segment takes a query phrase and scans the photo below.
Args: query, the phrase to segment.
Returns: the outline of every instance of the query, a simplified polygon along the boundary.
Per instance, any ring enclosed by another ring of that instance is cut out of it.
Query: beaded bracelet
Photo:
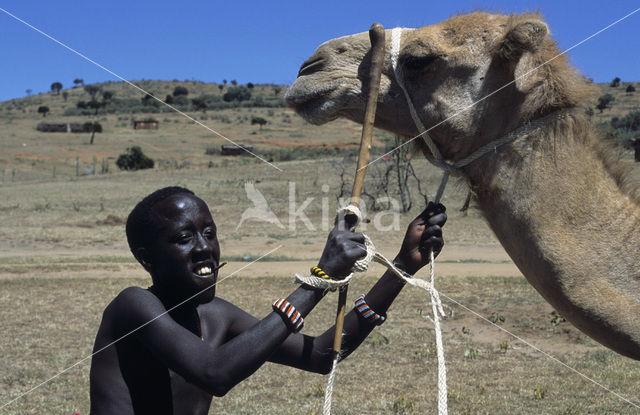
[[[293,332],[297,332],[301,330],[304,324],[304,321],[302,315],[296,309],[293,305],[283,298],[278,298],[272,305],[273,310],[281,315],[287,324],[293,331]]]
[[[361,294],[360,296],[356,298],[355,303],[355,310],[364,318],[368,321],[377,325],[381,325],[386,319],[385,315],[380,315],[374,312],[364,300],[365,295]]]
[[[329,280],[333,280],[333,278],[332,278],[328,275],[320,268],[316,266],[312,266],[310,270],[312,275],[316,276],[320,278]]]

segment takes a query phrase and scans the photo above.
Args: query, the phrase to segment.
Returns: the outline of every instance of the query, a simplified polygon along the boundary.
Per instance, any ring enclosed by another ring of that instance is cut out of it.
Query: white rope
[[[336,371],[339,358],[339,353],[335,353],[330,374],[329,375],[325,391],[323,410],[323,415],[330,415],[331,411],[333,387],[335,379]]]
[[[358,260],[352,269],[352,273],[342,280],[335,281],[314,276],[296,273],[294,281],[317,288],[333,291],[340,287],[348,285],[356,272],[363,272],[367,270],[371,262],[376,262],[388,268],[394,275],[410,285],[424,289],[430,294],[433,314],[434,329],[436,333],[436,342],[438,362],[438,415],[447,415],[447,398],[446,369],[440,324],[440,316],[444,317],[445,313],[442,306],[439,294],[434,285],[435,273],[433,252],[430,253],[430,281],[415,278],[395,266],[395,264],[378,252],[370,238],[363,233],[365,248],[367,252],[364,258]],[[333,360],[331,372],[329,374],[325,391],[323,410],[323,415],[330,415],[331,411],[333,387],[337,370],[337,365],[340,359],[339,353],[336,353]],[[352,229],[359,223],[362,218],[361,212],[357,207],[350,205],[338,211],[337,219],[339,220],[347,214],[354,214],[358,219]]]
[[[436,300],[434,293],[438,292],[434,289],[429,293],[431,293],[433,320],[436,339],[436,343],[438,366],[438,415],[448,415],[448,395],[447,388],[446,367],[440,322],[438,311],[444,315],[441,306],[439,296]],[[430,255],[430,282],[432,287],[434,287],[435,281],[434,253],[431,250]],[[440,304],[440,310],[437,310],[436,304]]]

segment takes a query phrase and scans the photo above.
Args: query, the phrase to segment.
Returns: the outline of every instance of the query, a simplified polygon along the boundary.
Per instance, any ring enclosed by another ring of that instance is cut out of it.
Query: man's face
[[[217,271],[212,271],[219,265],[220,250],[214,221],[205,202],[195,196],[188,194],[178,194],[169,197],[156,204],[151,212],[159,226],[157,236],[154,241],[148,248],[151,271],[154,276],[155,285],[161,290],[163,296],[167,296],[177,301],[185,300],[208,287],[211,287],[194,298],[199,303],[211,301],[215,295],[215,284],[217,280]]]

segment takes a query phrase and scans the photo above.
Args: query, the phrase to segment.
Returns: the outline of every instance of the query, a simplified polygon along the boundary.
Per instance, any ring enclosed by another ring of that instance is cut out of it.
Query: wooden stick
[[[375,118],[382,68],[384,62],[385,40],[385,32],[382,25],[378,23],[374,23],[369,30],[369,35],[371,43],[371,64],[369,76],[369,87],[363,123],[360,148],[354,182],[351,197],[351,205],[358,206],[361,193],[363,188],[366,171],[366,166],[369,164],[371,144]],[[339,290],[338,306],[336,316],[335,331],[333,349],[337,355],[341,349],[347,291],[346,285]]]

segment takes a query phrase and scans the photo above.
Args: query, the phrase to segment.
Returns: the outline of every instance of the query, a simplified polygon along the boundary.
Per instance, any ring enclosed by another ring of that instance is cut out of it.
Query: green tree
[[[253,89],[254,88],[254,84],[250,82],[248,84],[247,82],[247,86],[249,89]]]
[[[63,91],[63,93],[62,93],[64,101],[66,102],[68,98],[69,94],[67,91]]]
[[[606,94],[598,98],[598,103],[595,107],[602,113],[604,109],[610,108],[611,104],[615,99],[612,94]]]
[[[171,95],[166,95],[165,100],[164,102],[168,104],[173,104],[174,100],[173,96]]]
[[[104,101],[108,101],[112,99],[114,95],[114,92],[112,91],[104,91],[102,94],[103,99]]]
[[[97,132],[101,133],[102,131],[102,127],[100,123],[96,121],[97,122],[85,122],[84,125],[84,130],[87,131],[91,131],[90,143],[88,144],[92,145],[94,142],[95,133]]]
[[[104,102],[101,102],[97,100],[93,99],[87,103],[87,107],[94,110],[94,115],[97,115],[99,109],[104,106]]]
[[[181,96],[181,95],[186,96],[187,96],[189,92],[188,91],[186,87],[182,86],[177,86],[174,88],[173,95],[174,97]]]
[[[616,77],[611,81],[610,86],[613,87],[618,87],[620,85],[621,79],[618,77]]]
[[[232,80],[231,83],[234,87],[235,86],[237,85],[237,81],[236,80]]]
[[[262,127],[268,123],[269,122],[265,119],[261,117],[254,116],[251,120],[251,125],[255,125],[257,124],[259,125],[259,129],[262,130]]]
[[[84,86],[85,93],[86,91],[90,96],[92,100],[95,100],[95,98],[97,94],[101,89],[98,85],[88,85]]]
[[[635,88],[632,84],[629,84],[626,89],[626,92],[629,93],[635,92],[636,89]]]
[[[226,79],[223,79],[223,83],[225,86],[228,82]]]
[[[44,118],[46,115],[50,110],[48,106],[40,106],[37,111],[37,112],[42,114]]]
[[[219,84],[218,87],[218,88],[221,92],[224,88],[224,85],[223,84]]]
[[[51,84],[51,91],[54,92],[58,95],[59,95],[60,91],[62,88],[63,87],[61,83],[59,82],[55,82]]]
[[[28,96],[30,96],[32,92],[32,89],[26,89],[26,91],[25,91]]]
[[[223,100],[227,102],[237,101],[239,102],[251,99],[251,90],[245,86],[234,86],[229,88],[227,92],[223,96]]]
[[[73,81],[74,87],[81,86],[79,85],[84,85],[84,83],[83,79],[79,78],[75,78]]]
[[[137,170],[153,168],[154,166],[154,161],[150,158],[144,154],[139,146],[134,146],[127,148],[126,152],[120,155],[116,161],[116,165],[122,170],[128,170],[133,171]]]

